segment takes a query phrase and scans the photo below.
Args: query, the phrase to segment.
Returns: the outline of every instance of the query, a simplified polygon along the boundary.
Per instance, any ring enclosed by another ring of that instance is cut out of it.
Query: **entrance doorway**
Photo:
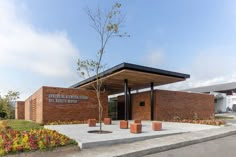
[[[118,105],[117,109],[118,107],[118,120],[124,120],[125,118],[125,103],[126,102],[122,101],[117,103]]]
[[[124,100],[119,100],[119,101],[118,103],[117,97],[112,97],[114,98],[109,98],[108,112],[108,116],[111,118],[113,119],[111,120],[124,120],[125,118],[125,104]]]
[[[108,116],[113,120],[118,120],[118,111],[117,106],[118,108],[117,102],[117,98],[109,98],[108,107]]]

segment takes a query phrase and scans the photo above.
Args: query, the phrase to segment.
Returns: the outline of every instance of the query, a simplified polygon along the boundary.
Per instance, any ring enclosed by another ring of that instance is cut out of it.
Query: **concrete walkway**
[[[236,134],[234,135],[228,136],[212,140],[201,143],[196,144],[183,147],[170,150],[156,153],[154,154],[146,155],[143,157],[235,157],[236,139]]]
[[[70,154],[65,155],[68,157],[70,156],[77,157],[95,157],[93,156],[102,157],[110,157],[114,156],[125,157],[138,157],[150,154],[168,150],[186,146],[189,145],[207,141],[222,137],[228,136],[231,135],[236,134],[236,126],[227,126],[229,127],[225,127],[214,129],[205,130],[175,135],[157,138],[141,141],[132,143],[124,144],[114,145],[107,147],[99,147],[91,149],[85,149],[79,152],[75,152]]]
[[[229,113],[225,113],[215,114],[215,116],[225,118],[225,117],[228,118],[236,119],[236,112],[227,112]]]
[[[96,127],[88,127],[87,124],[63,125],[54,125],[44,126],[47,128],[55,130],[63,134],[64,134],[78,142],[81,149],[87,148],[91,148],[103,146],[108,146],[116,144],[127,143],[128,143],[145,140],[150,139],[177,134],[196,131],[205,130],[213,128],[219,128],[218,126],[202,125],[198,124],[182,123],[166,122],[162,122],[163,127],[163,131],[153,131],[152,128],[152,122],[150,121],[142,121],[142,133],[138,134],[132,134],[129,129],[120,129],[119,126],[119,121],[113,121],[112,125],[107,125],[103,126],[103,129],[108,131],[112,131],[112,133],[106,134],[94,134],[88,133],[88,131],[93,130],[99,130],[98,123]],[[131,120],[130,123],[132,122]]]

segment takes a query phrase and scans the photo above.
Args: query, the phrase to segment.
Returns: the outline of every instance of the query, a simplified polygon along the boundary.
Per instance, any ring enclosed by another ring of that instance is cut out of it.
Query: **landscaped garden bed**
[[[200,124],[211,125],[215,125],[216,126],[225,125],[226,122],[223,120],[215,120],[217,119],[209,120],[196,120],[185,119],[181,120],[175,120],[171,121],[174,122],[189,123]]]
[[[8,120],[6,121],[1,121],[0,126],[0,156],[2,156],[6,154],[13,153],[26,152],[40,150],[44,150],[56,148],[61,146],[72,145],[78,144],[73,140],[64,135],[61,134],[53,130],[44,129],[43,127],[36,123],[24,121]]]
[[[88,122],[88,120],[84,120],[86,121],[56,121],[48,122],[44,125],[61,125],[74,124],[87,124]]]
[[[197,119],[199,120],[187,119],[173,119],[175,120],[171,120],[171,122],[175,122],[188,123],[200,124],[211,125],[219,126],[221,125],[225,125],[226,122],[222,119],[215,119],[201,120]],[[55,121],[53,122],[49,122],[45,124],[48,125],[60,125],[75,124],[86,124],[89,122],[87,121]]]

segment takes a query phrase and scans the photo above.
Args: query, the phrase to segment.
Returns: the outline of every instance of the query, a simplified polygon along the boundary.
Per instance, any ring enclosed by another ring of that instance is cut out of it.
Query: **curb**
[[[178,148],[183,147],[190,145],[191,145],[208,141],[224,137],[236,134],[236,130],[232,130],[234,131],[231,131],[223,133],[220,134],[207,137],[199,138],[201,139],[195,139],[183,142],[176,143],[168,145],[158,147],[154,147],[143,150],[132,152],[124,154],[117,155],[116,157],[140,157],[146,155],[157,153],[164,151],[165,151]]]
[[[86,143],[82,143],[78,142],[78,144],[81,149],[81,150],[86,149],[97,147],[114,145],[115,144],[127,144],[129,143],[141,141],[155,138],[159,138],[163,137],[176,135],[186,133],[188,132],[182,132],[180,133],[173,133],[161,135],[154,135],[138,137],[133,138],[117,139],[106,141],[102,141]]]

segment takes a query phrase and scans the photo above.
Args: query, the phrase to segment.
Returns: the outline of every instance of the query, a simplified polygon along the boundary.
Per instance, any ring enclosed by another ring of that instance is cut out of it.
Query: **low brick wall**
[[[154,120],[172,120],[176,118],[185,119],[192,119],[196,118],[203,119],[207,119],[211,118],[214,114],[214,96],[206,94],[189,93],[185,92],[174,91],[160,90],[154,90]],[[132,94],[131,98],[132,106],[132,119],[151,120],[151,108],[150,95],[150,91]],[[118,96],[118,105],[124,104],[124,96]],[[120,100],[123,103],[119,103]]]
[[[192,119],[196,118],[203,119],[207,119],[211,118],[214,114],[214,96],[206,94],[189,93],[185,92],[174,91],[156,90],[155,93],[155,111],[154,118],[157,120],[172,120],[176,118],[185,119]]]

